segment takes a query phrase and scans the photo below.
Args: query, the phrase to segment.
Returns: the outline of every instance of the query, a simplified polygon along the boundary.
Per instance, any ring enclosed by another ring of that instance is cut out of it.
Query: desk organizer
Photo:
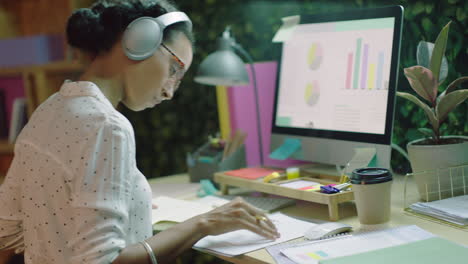
[[[279,186],[282,184],[298,180],[296,179],[280,181],[273,183],[264,183],[263,179],[255,180],[250,180],[227,175],[223,172],[214,173],[214,181],[220,184],[222,194],[227,195],[229,186],[232,186],[246,188],[265,193],[278,195],[295,199],[328,205],[329,219],[333,221],[340,220],[338,206],[341,203],[354,200],[354,194],[352,190],[342,192],[334,194],[326,194],[318,192],[308,191]],[[313,168],[301,168],[300,172],[301,180],[310,180],[324,185],[331,184],[338,184],[339,176],[324,174],[313,170]]]
[[[245,145],[243,145],[227,157],[223,159],[223,151],[208,151],[210,144],[206,143],[198,149],[193,153],[187,153],[187,163],[189,176],[191,182],[199,182],[203,179],[208,179],[212,181],[214,172],[233,170],[245,167],[246,166]]]
[[[409,173],[405,175],[403,198],[404,210],[407,214],[423,219],[459,229],[468,232],[468,225],[460,225],[437,218],[416,212],[409,207],[414,203],[419,202],[435,201],[463,195],[468,195],[468,165],[462,165],[444,168],[440,168],[436,170],[416,172],[417,173]],[[432,181],[427,181],[423,187],[417,185],[417,177],[422,175],[425,177],[430,174]],[[421,189],[426,191],[421,192]]]

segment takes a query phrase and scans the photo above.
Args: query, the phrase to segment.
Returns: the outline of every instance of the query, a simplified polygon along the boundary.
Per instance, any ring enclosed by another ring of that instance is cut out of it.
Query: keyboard
[[[217,195],[218,197],[229,200],[232,200],[237,197],[241,197],[242,198],[247,202],[260,209],[264,210],[264,211],[269,213],[295,204],[295,200],[293,199],[288,198],[266,197],[260,197],[241,195]]]

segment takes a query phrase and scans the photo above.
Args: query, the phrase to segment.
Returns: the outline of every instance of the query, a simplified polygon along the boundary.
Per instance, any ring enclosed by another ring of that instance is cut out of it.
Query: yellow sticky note
[[[306,253],[308,256],[314,259],[318,260],[322,259],[322,257],[314,253]]]

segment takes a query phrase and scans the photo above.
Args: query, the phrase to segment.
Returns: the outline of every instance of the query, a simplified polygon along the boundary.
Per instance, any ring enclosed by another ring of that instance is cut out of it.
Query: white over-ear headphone
[[[170,12],[155,18],[151,17],[141,17],[131,22],[123,33],[123,38],[122,40],[124,52],[129,59],[136,60],[143,60],[151,56],[159,47],[163,39],[163,32],[166,27],[175,23],[184,22],[188,24],[191,30],[192,26],[192,23],[188,16],[183,12]]]

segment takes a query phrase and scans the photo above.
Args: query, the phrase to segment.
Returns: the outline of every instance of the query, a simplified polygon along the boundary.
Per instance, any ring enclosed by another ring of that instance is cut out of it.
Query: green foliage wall
[[[405,14],[399,72],[398,91],[410,91],[410,87],[403,74],[402,69],[416,64],[416,47],[420,40],[434,42],[438,33],[449,20],[453,21],[450,30],[446,55],[449,62],[449,75],[442,88],[456,78],[467,74],[468,50],[468,38],[467,19],[468,1],[458,0],[436,1],[432,0],[402,1],[362,0],[343,1],[329,0],[288,0],[284,1],[268,0],[175,0],[181,10],[187,12],[193,21],[197,39],[197,47],[193,64],[174,99],[151,110],[136,113],[123,109],[124,113],[134,125],[136,133],[138,166],[148,178],[158,176],[186,172],[185,157],[186,153],[193,150],[204,142],[209,134],[214,134],[219,130],[216,106],[216,95],[214,87],[204,86],[192,82],[200,61],[216,48],[216,39],[227,25],[231,25],[234,36],[252,56],[255,61],[269,61],[277,58],[277,54],[272,49],[271,40],[281,24],[281,17],[299,14],[313,14],[325,12],[341,11],[349,9],[399,4],[405,8]],[[393,142],[405,148],[408,141],[421,137],[415,129],[429,126],[422,110],[406,100],[396,99],[396,116],[394,126]],[[466,102],[449,115],[448,121],[442,127],[443,134],[468,135],[468,110]],[[401,172],[409,166],[398,153],[394,152],[392,166]]]

